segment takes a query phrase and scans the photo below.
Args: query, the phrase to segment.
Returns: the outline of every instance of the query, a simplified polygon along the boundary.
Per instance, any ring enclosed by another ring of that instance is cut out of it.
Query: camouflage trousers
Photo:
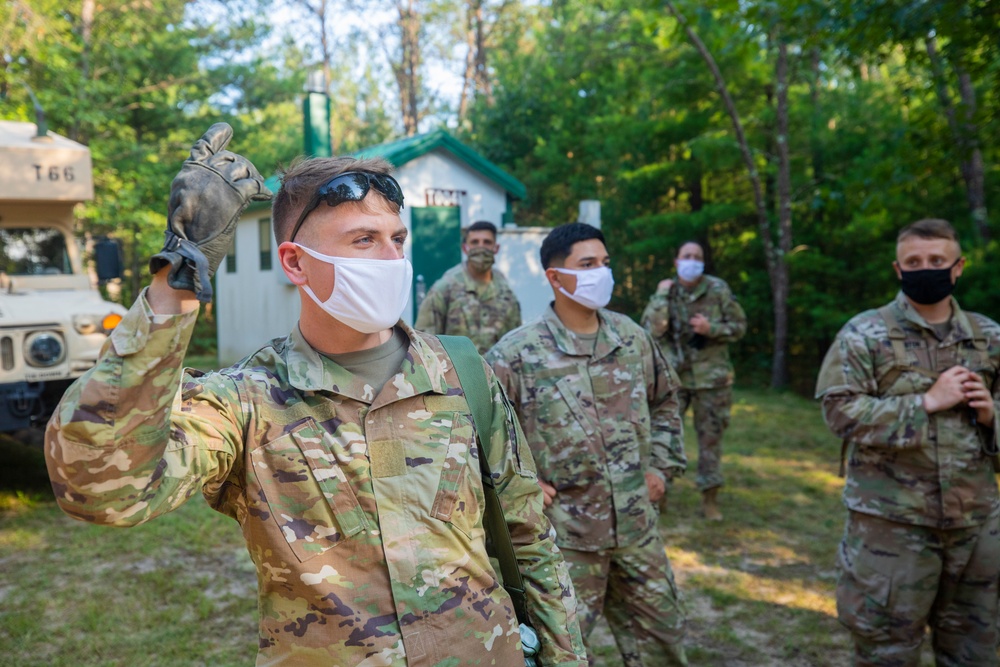
[[[625,547],[591,552],[562,549],[577,596],[581,629],[588,652],[590,664],[594,665],[594,652],[590,645],[590,635],[599,616],[603,611],[614,636],[626,667],[672,667],[688,665],[682,642],[684,638],[684,617],[670,562],[657,527],[653,524],[648,531]]]
[[[687,410],[689,405],[693,405],[693,421],[697,435],[699,453],[696,483],[699,490],[703,491],[724,485],[721,467],[722,449],[722,436],[729,424],[732,400],[732,388],[728,386],[708,389],[693,389],[683,388],[678,392],[679,410],[682,416]]]
[[[853,664],[858,667],[916,667],[920,661],[920,650],[926,627],[930,626],[937,667],[997,666],[996,623],[1000,569],[1000,520],[996,516],[980,526],[947,530],[904,524],[850,511],[837,559],[841,571],[837,589],[838,620],[852,633],[855,650]]]

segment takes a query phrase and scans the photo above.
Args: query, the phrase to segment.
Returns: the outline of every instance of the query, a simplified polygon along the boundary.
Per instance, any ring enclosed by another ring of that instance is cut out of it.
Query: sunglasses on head
[[[329,207],[334,207],[346,202],[361,202],[369,192],[373,188],[391,202],[402,208],[404,199],[400,186],[392,176],[359,171],[343,173],[333,178],[319,188],[300,215],[291,233],[290,241],[294,241],[296,235],[306,218],[324,199]]]

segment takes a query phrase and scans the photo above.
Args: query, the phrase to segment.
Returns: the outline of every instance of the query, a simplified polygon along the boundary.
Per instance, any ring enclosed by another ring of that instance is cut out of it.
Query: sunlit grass
[[[196,664],[233,667],[253,664],[256,630],[255,577],[237,525],[196,498],[174,513],[133,529],[109,529],[73,521],[53,505],[40,451],[0,441],[0,456],[12,462],[0,476],[0,644],[5,648],[2,663],[26,667],[185,666]],[[835,552],[844,517],[837,468],[840,444],[825,430],[816,403],[790,395],[737,391],[731,427],[725,438],[724,471],[727,483],[720,498],[725,521],[709,526],[699,516],[700,498],[694,486],[697,449],[689,416],[686,426],[690,474],[674,484],[667,513],[660,522],[688,613],[688,653],[692,665],[847,666],[849,637],[834,618]],[[622,665],[605,626],[595,632],[600,667]]]

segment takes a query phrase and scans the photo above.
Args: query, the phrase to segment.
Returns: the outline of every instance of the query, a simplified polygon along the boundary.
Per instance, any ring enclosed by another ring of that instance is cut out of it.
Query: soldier
[[[847,477],[843,498],[849,512],[838,558],[841,571],[837,589],[838,617],[853,635],[855,665],[917,666],[926,625],[931,624],[936,665],[996,666],[997,585],[1000,574],[1000,506],[992,461],[997,451],[997,370],[1000,365],[1000,326],[984,316],[962,310],[951,294],[965,264],[954,229],[944,220],[922,220],[905,227],[898,236],[894,266],[902,291],[889,305],[857,315],[842,328],[824,360],[816,388],[828,427],[844,441]]]
[[[704,517],[711,521],[721,521],[723,517],[718,507],[717,494],[724,482],[721,467],[723,433],[729,424],[734,375],[727,344],[738,341],[745,333],[747,324],[745,313],[733,296],[728,284],[718,277],[704,274],[704,250],[698,242],[690,241],[681,245],[674,263],[678,274],[678,282],[669,279],[662,281],[643,312],[642,325],[649,330],[680,377],[681,389],[679,396],[681,415],[693,404],[693,420],[697,434],[699,451],[696,483],[702,494]]]
[[[677,378],[647,333],[627,317],[604,309],[611,297],[613,280],[602,232],[588,225],[574,222],[552,230],[541,246],[541,262],[555,299],[544,316],[507,334],[487,355],[523,426],[536,461],[549,517],[568,564],[581,609],[581,625],[585,641],[603,609],[628,666],[685,665],[683,617],[671,568],[657,525],[656,502],[670,479],[683,473],[686,467],[676,395]]]
[[[462,249],[468,261],[451,268],[433,285],[419,307],[415,328],[429,333],[466,336],[473,340],[482,355],[504,335],[521,324],[520,304],[502,273],[493,267],[496,254],[499,249],[496,226],[487,221],[477,221],[464,230]]]
[[[474,426],[462,389],[439,341],[398,321],[410,293],[412,270],[402,251],[407,231],[399,218],[403,195],[383,160],[313,159],[292,164],[274,201],[273,218],[281,267],[300,293],[302,308],[298,326],[286,338],[273,340],[232,367],[204,375],[180,367],[208,281],[229,247],[240,214],[250,199],[270,196],[252,164],[224,149],[232,130],[218,123],[196,144],[171,189],[166,247],[151,262],[154,279],[113,334],[96,367],[70,388],[47,429],[46,455],[55,494],[62,509],[76,518],[107,525],[132,526],[174,509],[200,490],[213,508],[239,521],[258,574],[260,619],[258,665],[323,666],[523,665],[516,616],[484,549],[483,501]],[[495,430],[479,435],[490,440],[490,462],[527,588],[530,614],[541,639],[543,665],[585,665],[569,574],[545,515],[531,457],[505,396],[490,371]]]

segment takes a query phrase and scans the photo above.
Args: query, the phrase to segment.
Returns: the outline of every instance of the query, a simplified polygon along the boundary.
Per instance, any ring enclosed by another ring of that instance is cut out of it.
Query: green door
[[[461,261],[461,250],[460,207],[423,207],[411,209],[412,260],[414,275],[414,290],[411,301],[413,305],[413,316],[415,320],[417,308],[417,291],[422,275],[425,291],[429,289],[447,270]]]

